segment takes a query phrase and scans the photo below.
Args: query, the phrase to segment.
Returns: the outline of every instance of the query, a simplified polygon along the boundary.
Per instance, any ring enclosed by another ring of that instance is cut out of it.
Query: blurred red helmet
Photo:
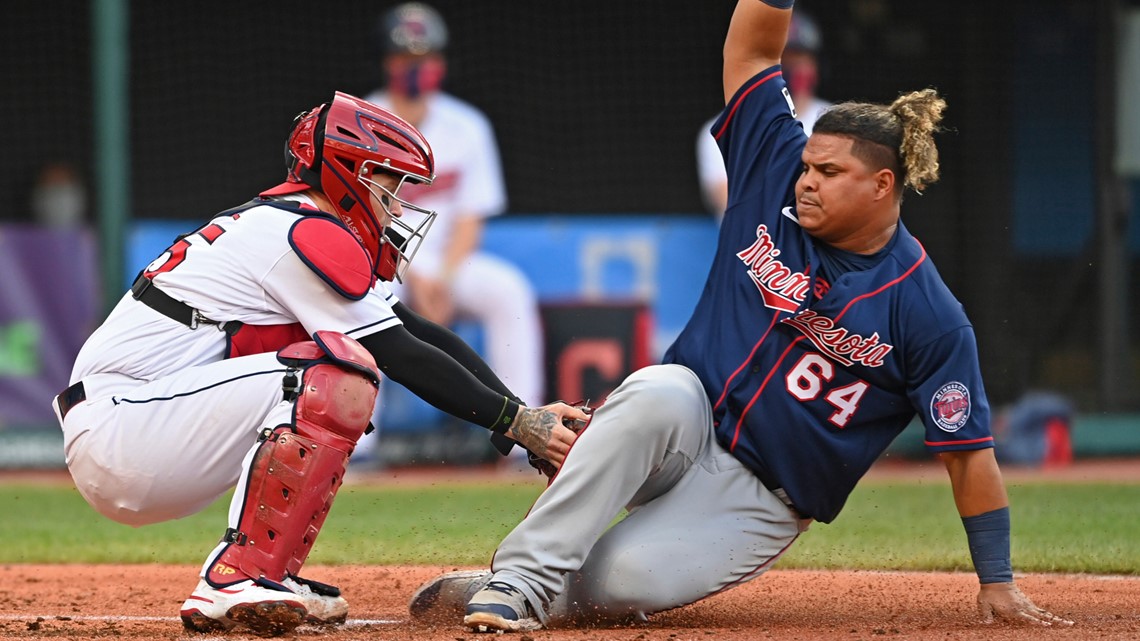
[[[334,99],[298,116],[293,130],[286,142],[286,160],[288,174],[286,182],[262,193],[267,196],[295,193],[312,188],[321,191],[331,202],[335,213],[363,246],[372,260],[375,274],[383,280],[401,279],[435,217],[435,213],[402,199],[399,194],[405,183],[430,184],[434,178],[434,157],[428,142],[416,128],[394,114],[371,103],[341,92],[336,92]],[[372,178],[377,171],[392,175],[400,179],[395,188],[389,189]],[[383,226],[371,203],[371,194],[389,214],[391,226]],[[394,201],[400,204],[401,217],[391,216]]]

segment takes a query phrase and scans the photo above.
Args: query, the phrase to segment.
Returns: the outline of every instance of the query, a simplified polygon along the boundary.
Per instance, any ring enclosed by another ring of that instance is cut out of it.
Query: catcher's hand
[[[978,607],[983,623],[993,623],[998,618],[1014,623],[1049,626],[1072,626],[1073,622],[1057,616],[1037,606],[1012,583],[982,584],[977,599]]]
[[[551,479],[560,467],[578,434],[587,424],[592,410],[585,405],[573,406],[560,402],[556,402],[540,408],[523,408],[508,434],[527,449],[529,464]]]

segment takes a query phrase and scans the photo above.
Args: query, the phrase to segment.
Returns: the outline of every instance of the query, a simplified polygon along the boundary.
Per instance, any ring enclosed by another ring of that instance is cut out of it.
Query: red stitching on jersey
[[[720,130],[714,135],[714,139],[718,139],[722,136],[737,110],[740,104],[746,96],[761,85],[774,77],[782,75],[782,71],[776,71],[761,79],[742,93],[733,105]]]
[[[932,447],[951,445],[963,445],[974,444],[993,441],[995,439],[991,436],[982,438],[967,440],[948,441],[938,442],[928,441],[924,440],[924,445]]]
[[[917,239],[914,239],[921,251],[921,255],[914,265],[911,266],[906,272],[895,279],[885,284],[876,290],[853,298],[836,317],[834,321],[838,321],[850,308],[857,301],[877,295],[904,280],[912,273],[916,270],[919,265],[924,262],[927,256],[925,249]]]
[[[770,370],[768,375],[742,412],[735,427],[734,437],[731,444],[729,451],[733,451],[737,443],[744,419],[764,390],[774,374],[784,359],[795,345],[806,338],[805,336],[800,336],[791,342]]]
[[[733,451],[737,443],[744,419],[763,391],[775,372],[794,345],[806,337],[801,335],[792,341],[770,370],[768,375],[742,412],[735,427],[734,436],[728,451]],[[856,302],[879,294],[909,277],[925,260],[927,256],[925,249],[919,241],[915,239],[921,251],[921,256],[906,272],[873,291],[853,298],[836,317],[835,321],[839,320],[852,306]],[[967,441],[955,441],[951,443],[967,443]],[[726,383],[725,393],[727,393],[727,381]],[[741,370],[738,368],[734,375]]]

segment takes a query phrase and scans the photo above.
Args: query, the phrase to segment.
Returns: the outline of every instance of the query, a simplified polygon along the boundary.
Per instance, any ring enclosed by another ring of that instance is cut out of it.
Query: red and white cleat
[[[304,598],[296,593],[267,588],[248,580],[223,588],[215,588],[201,578],[198,585],[182,606],[180,614],[184,627],[189,630],[199,632],[219,632],[239,628],[245,628],[255,635],[269,637],[287,633],[306,621],[309,614]]]

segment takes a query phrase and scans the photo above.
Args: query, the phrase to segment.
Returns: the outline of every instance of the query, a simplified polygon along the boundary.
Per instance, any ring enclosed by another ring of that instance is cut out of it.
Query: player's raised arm
[[[739,0],[730,23],[723,50],[724,63],[723,78],[726,103],[743,83],[762,70],[779,63],[786,41],[791,18],[793,0]]]

